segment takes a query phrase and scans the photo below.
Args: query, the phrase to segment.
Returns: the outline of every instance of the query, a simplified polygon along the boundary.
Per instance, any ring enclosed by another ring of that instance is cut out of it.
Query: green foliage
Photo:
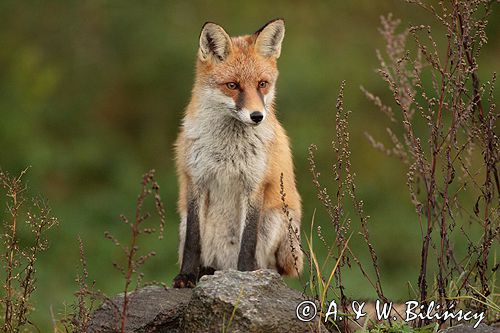
[[[419,328],[413,327],[405,323],[396,323],[391,326],[386,324],[381,325],[377,325],[371,329],[367,331],[360,331],[366,333],[433,333],[437,332],[437,325],[431,325]]]

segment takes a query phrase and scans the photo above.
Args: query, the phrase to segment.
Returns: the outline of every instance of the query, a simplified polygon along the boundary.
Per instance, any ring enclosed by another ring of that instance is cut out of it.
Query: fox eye
[[[227,88],[231,90],[234,90],[238,88],[238,84],[235,82],[230,82],[226,83]]]
[[[266,88],[268,84],[268,82],[266,81],[260,81],[258,85],[260,89],[261,88]]]

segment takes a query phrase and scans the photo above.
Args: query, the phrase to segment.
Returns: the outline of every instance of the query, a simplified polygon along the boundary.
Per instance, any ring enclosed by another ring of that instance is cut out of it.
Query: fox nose
[[[264,116],[262,112],[256,111],[254,113],[253,111],[250,115],[251,120],[256,123],[260,123],[262,120]]]

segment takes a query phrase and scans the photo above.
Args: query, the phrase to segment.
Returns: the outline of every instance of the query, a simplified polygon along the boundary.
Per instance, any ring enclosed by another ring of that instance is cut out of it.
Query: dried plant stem
[[[33,199],[33,209],[27,209],[23,207],[25,203],[24,194],[26,188],[22,179],[28,169],[24,169],[18,177],[12,177],[0,170],[0,185],[5,191],[8,199],[7,206],[10,218],[4,225],[6,230],[0,236],[5,247],[5,252],[2,258],[6,278],[3,287],[5,293],[0,294],[0,302],[4,307],[2,331],[9,333],[21,331],[29,323],[28,316],[32,308],[30,301],[31,296],[35,289],[35,263],[40,252],[46,250],[48,244],[43,234],[59,222],[51,215],[51,211],[47,204],[41,199]],[[25,224],[30,228],[33,238],[29,240],[31,244],[27,245],[18,243],[20,230]]]
[[[430,26],[416,25],[396,34],[400,21],[388,16],[382,18],[381,32],[387,43],[386,52],[388,61],[378,52],[380,63],[379,74],[388,84],[400,113],[396,114],[379,98],[363,88],[363,92],[389,119],[392,126],[399,126],[403,134],[403,139],[395,139],[393,133],[398,131],[387,129],[394,147],[389,148],[367,135],[375,148],[398,157],[409,166],[407,184],[421,227],[422,235],[419,278],[418,282],[420,302],[425,306],[430,299],[436,297],[442,307],[450,306],[451,293],[471,292],[479,301],[476,305],[484,310],[491,292],[488,268],[491,247],[499,229],[500,203],[500,188],[496,164],[500,161],[499,140],[495,133],[495,124],[499,117],[492,96],[494,80],[482,86],[477,74],[478,68],[477,57],[481,48],[487,41],[485,31],[493,0],[449,1],[439,1],[437,5],[429,4],[422,0],[407,0],[432,14],[446,32],[446,52],[441,55]],[[467,214],[471,220],[481,223],[483,236],[476,246],[461,225],[460,229],[469,245],[469,260],[456,261],[451,236],[456,224],[462,221],[456,217],[464,211],[463,194],[466,190],[471,194],[474,189],[479,191],[478,199],[474,208],[474,214]],[[435,251],[437,266],[435,278],[437,295],[431,294],[428,285],[430,268],[434,267],[429,261],[431,251]],[[418,54],[412,60],[406,47],[410,35],[413,39]],[[427,127],[422,134],[414,115],[420,115]],[[473,153],[476,149],[482,154],[482,165]],[[486,86],[490,87],[487,104],[483,96]],[[422,80],[424,71],[430,74],[429,82]],[[478,281],[480,293],[476,293],[473,280]],[[454,277],[462,279],[457,289]],[[427,324],[429,320],[420,320],[419,325]],[[499,201],[494,202],[495,190]],[[457,168],[463,173],[457,177]],[[473,184],[472,190],[467,187],[469,183]],[[484,182],[479,180],[484,173]],[[479,171],[470,172],[473,167]]]
[[[146,228],[142,227],[145,221],[150,217],[150,213],[143,213],[143,207],[145,202],[148,197],[152,196],[155,204],[156,211],[159,217],[159,238],[162,239],[165,222],[165,210],[159,192],[159,185],[154,179],[155,170],[151,170],[142,176],[141,191],[136,201],[135,217],[133,221],[129,222],[128,218],[122,215],[120,220],[130,227],[130,238],[127,246],[122,246],[119,240],[110,233],[105,231],[105,237],[113,242],[116,246],[120,248],[124,254],[126,263],[124,267],[116,263],[113,263],[114,267],[120,271],[124,278],[123,298],[123,302],[119,311],[119,320],[117,320],[117,331],[124,333],[126,330],[127,314],[130,301],[130,295],[131,287],[134,281],[134,276],[136,276],[135,283],[135,289],[137,289],[141,283],[143,274],[137,271],[147,260],[156,254],[154,251],[149,252],[144,255],[139,255],[139,248],[138,244],[140,236],[144,234],[151,234],[157,231],[153,228]]]
[[[4,329],[5,332],[9,332],[13,330],[12,323],[14,311],[13,310],[13,288],[12,284],[13,280],[13,274],[15,266],[14,259],[15,254],[18,250],[17,229],[17,224],[18,210],[20,206],[18,200],[18,196],[23,189],[19,188],[20,179],[26,171],[25,169],[18,178],[10,182],[7,178],[3,178],[3,185],[8,191],[7,196],[11,198],[12,202],[11,206],[8,208],[11,216],[10,233],[8,240],[6,256],[7,263],[6,268],[5,290],[7,294],[5,300]]]
[[[318,236],[328,250],[326,261],[332,258],[336,260],[336,265],[330,273],[331,278],[326,281],[321,280],[324,275],[317,263],[316,255],[311,253],[310,257],[315,259],[314,271],[310,270],[313,277],[312,281],[319,280],[320,284],[325,286],[317,297],[321,296],[320,301],[321,303],[328,290],[332,290],[340,299],[341,310],[345,313],[349,312],[348,300],[345,291],[342,272],[345,266],[350,267],[350,259],[354,260],[362,274],[373,287],[380,299],[387,300],[384,294],[381,281],[381,275],[375,248],[371,242],[368,227],[369,216],[365,215],[363,201],[358,199],[355,181],[355,175],[351,169],[351,157],[349,125],[349,112],[344,109],[344,98],[345,80],[340,87],[336,104],[335,125],[335,138],[332,143],[335,160],[332,166],[334,179],[337,185],[335,199],[331,199],[327,189],[322,186],[319,179],[320,174],[317,169],[315,159],[315,152],[318,148],[314,145],[310,145],[308,158],[313,182],[317,190],[318,198],[324,206],[332,225],[335,237],[333,246],[329,246],[321,232],[321,226],[316,227]],[[366,270],[348,245],[348,234],[352,234],[351,229],[351,219],[345,217],[346,203],[352,205],[360,222],[361,228],[360,235],[367,246],[375,273],[375,280],[371,279]],[[392,111],[380,103],[380,99],[370,95],[375,103],[380,106],[390,118]],[[343,330],[348,332],[351,328],[348,324],[349,316],[342,316],[342,324]],[[312,252],[312,238],[308,240],[309,250]],[[332,278],[334,278],[334,285],[331,287]],[[336,257],[332,255],[336,251]]]

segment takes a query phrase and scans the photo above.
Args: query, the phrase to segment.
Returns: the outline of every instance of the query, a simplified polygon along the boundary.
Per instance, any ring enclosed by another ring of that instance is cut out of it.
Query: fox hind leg
[[[290,276],[298,276],[303,268],[303,254],[300,242],[300,222],[296,214],[293,210],[289,210],[287,217],[283,212],[284,224],[284,231],[276,253],[276,257],[277,269],[280,274]]]
[[[276,264],[278,272],[283,275],[292,276],[298,276],[303,268],[303,254],[300,245],[300,229],[293,223],[287,227],[286,232],[279,245],[276,255]]]
[[[292,210],[288,212],[292,220],[291,223],[283,212],[281,208],[274,208],[264,211],[259,227],[259,231],[256,255],[257,263],[258,268],[269,268],[277,270],[282,275],[296,276],[302,271],[303,263],[303,256],[300,244],[300,221],[296,218],[297,214]]]

